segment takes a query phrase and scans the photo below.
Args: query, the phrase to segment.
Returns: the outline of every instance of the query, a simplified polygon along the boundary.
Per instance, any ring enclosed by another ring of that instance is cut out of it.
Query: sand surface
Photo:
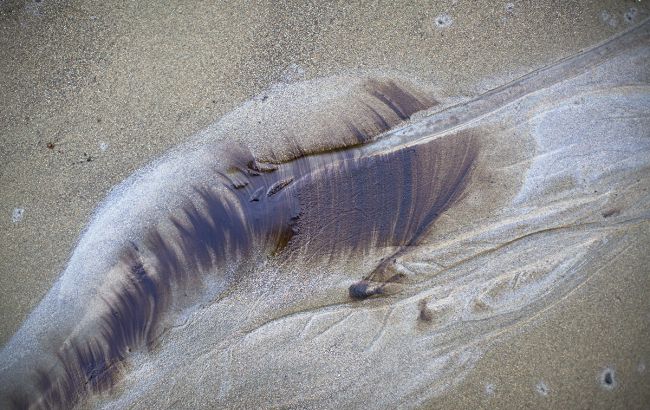
[[[0,283],[1,301],[0,341],[6,342],[58,277],[94,209],[115,183],[274,83],[288,83],[358,70],[379,70],[417,79],[446,99],[470,97],[602,41],[648,17],[648,4],[634,1],[554,2],[482,2],[456,1],[409,4],[325,5],[212,4],[208,2],[179,6],[160,2],[150,6],[137,1],[115,7],[102,2],[69,1],[60,4],[46,0],[37,2],[4,1],[0,3],[0,193]],[[648,258],[641,250],[650,242],[647,224],[636,233],[639,242],[540,317],[521,326],[505,343],[496,344],[457,387],[428,405],[433,408],[508,407],[644,408],[650,400],[650,321]],[[606,368],[615,370],[616,389],[602,388],[599,376]]]

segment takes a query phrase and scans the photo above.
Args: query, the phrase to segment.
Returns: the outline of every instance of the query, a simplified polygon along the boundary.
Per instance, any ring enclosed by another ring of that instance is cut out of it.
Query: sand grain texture
[[[131,357],[129,371],[111,395],[94,403],[111,406],[282,405],[404,405],[434,407],[503,406],[643,407],[648,401],[648,372],[642,369],[650,362],[647,292],[648,135],[647,48],[636,48],[586,73],[499,108],[463,127],[480,138],[477,165],[461,202],[437,220],[432,231],[390,268],[407,277],[391,289],[392,296],[348,304],[346,288],[374,270],[381,255],[326,265],[254,265],[246,268],[255,274],[225,296],[181,315],[154,352]],[[2,337],[7,342],[59,275],[92,211],[114,184],[225,114],[219,125],[228,131],[215,141],[219,147],[241,142],[262,160],[292,157],[295,141],[314,149],[336,133],[337,103],[325,104],[323,122],[336,128],[323,137],[296,126],[297,135],[263,133],[266,123],[282,125],[321,116],[317,113],[291,116],[292,92],[297,105],[310,106],[305,88],[322,104],[335,99],[336,77],[352,92],[358,75],[387,76],[413,83],[440,104],[413,120],[412,136],[433,133],[438,125],[425,122],[455,103],[469,104],[474,97],[599,42],[644,20],[647,12],[645,3],[593,2],[587,4],[434,2],[428,5],[367,7],[347,5],[273,8],[235,4],[217,7],[201,3],[188,7],[125,5],[111,9],[101,3],[69,2],[62,4],[2,2],[2,97],[1,202],[5,213],[0,262]],[[604,370],[614,369],[614,389],[600,386]],[[162,199],[151,218],[169,213],[175,205]],[[264,112],[262,103],[277,97],[274,107],[288,107]],[[231,132],[242,117],[249,132]],[[201,134],[183,146],[196,146]]]

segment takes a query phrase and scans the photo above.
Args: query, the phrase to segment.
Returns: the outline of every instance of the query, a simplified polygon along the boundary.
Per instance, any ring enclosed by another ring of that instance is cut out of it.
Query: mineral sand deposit
[[[112,388],[86,403],[101,406],[182,406],[443,407],[492,406],[641,407],[648,402],[648,261],[648,44],[647,24],[599,54],[592,52],[574,71],[544,71],[558,61],[639,24],[645,17],[645,5],[598,2],[577,6],[435,3],[427,6],[370,8],[320,7],[272,10],[264,7],[115,8],[85,3],[56,4],[3,2],[3,43],[10,57],[4,62],[3,92],[11,104],[3,114],[3,203],[6,213],[2,255],[3,327],[2,380],[19,381],[25,366],[53,364],[46,351],[62,340],[35,337],[79,331],[72,312],[92,312],[94,290],[106,285],[111,250],[138,237],[137,228],[171,213],[182,200],[184,182],[200,181],[211,145],[217,150],[216,166],[229,147],[243,143],[259,158],[291,158],[296,142],[307,150],[321,150],[335,132],[319,137],[322,127],[337,129],[337,93],[355,97],[355,78],[390,77],[419,89],[437,102],[358,154],[388,153],[472,134],[480,146],[465,193],[436,219],[426,235],[403,249],[381,248],[378,252],[315,262],[304,255],[282,262],[262,256],[229,273],[244,280],[229,290],[215,280],[195,301],[190,294],[151,346],[132,353]],[[347,288],[372,272],[385,255],[396,255],[389,268],[403,275],[399,283],[389,283],[385,294],[359,301],[350,300]],[[108,189],[163,151],[227,112],[233,111],[141,172],[107,198],[82,237],[69,264],[64,263],[92,210]],[[29,318],[24,319],[66,268],[62,278]],[[295,141],[282,138],[287,127],[296,129]]]

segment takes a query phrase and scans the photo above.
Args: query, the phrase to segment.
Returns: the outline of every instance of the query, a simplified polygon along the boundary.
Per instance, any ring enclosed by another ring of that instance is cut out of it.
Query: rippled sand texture
[[[629,33],[477,97],[455,103],[436,96],[406,79],[359,73],[304,82],[266,92],[233,111],[188,142],[137,173],[115,189],[96,212],[60,279],[2,351],[2,400],[40,405],[177,406],[415,407],[427,404],[468,377],[485,353],[500,346],[617,261],[648,243],[648,169],[650,165],[648,63],[648,22]],[[277,144],[248,144],[240,136],[261,129]],[[612,374],[601,376],[604,384],[613,388],[615,380]],[[537,391],[547,395],[548,386],[540,381]]]

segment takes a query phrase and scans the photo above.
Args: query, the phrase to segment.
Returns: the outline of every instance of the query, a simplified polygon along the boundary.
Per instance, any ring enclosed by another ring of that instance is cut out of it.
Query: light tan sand
[[[647,247],[650,232],[647,226],[638,233],[638,243],[605,266],[599,273],[539,318],[524,326],[506,343],[487,353],[467,379],[443,400],[430,403],[432,408],[454,407],[483,408],[646,408],[650,402],[650,375],[647,368],[650,356],[650,309],[648,268],[650,259],[643,249]],[[614,369],[616,387],[610,391],[602,386],[600,376],[608,368]],[[537,390],[541,382],[549,389],[546,396]]]
[[[321,6],[215,5],[207,3],[171,7],[134,2],[116,7],[100,2],[68,2],[62,6],[46,0],[41,2],[2,2],[0,22],[0,139],[0,232],[0,312],[0,340],[6,342],[60,273],[92,211],[110,188],[144,164],[275,82],[315,78],[347,70],[374,69],[399,72],[435,85],[442,97],[469,96],[592,45],[646,18],[648,9],[646,2],[512,2],[435,2],[425,5]],[[614,267],[621,275],[604,274],[588,283],[538,321],[487,354],[461,386],[432,407],[555,405],[591,402],[590,407],[644,403],[641,392],[650,392],[648,371],[640,375],[639,365],[650,364],[647,293],[650,288],[645,260],[632,259]],[[614,366],[621,388],[611,392],[600,388],[596,378],[603,367]],[[548,396],[539,395],[534,388],[542,381],[549,387]],[[15,208],[25,209],[21,221],[11,221]],[[485,393],[486,384],[494,385],[494,396]]]

